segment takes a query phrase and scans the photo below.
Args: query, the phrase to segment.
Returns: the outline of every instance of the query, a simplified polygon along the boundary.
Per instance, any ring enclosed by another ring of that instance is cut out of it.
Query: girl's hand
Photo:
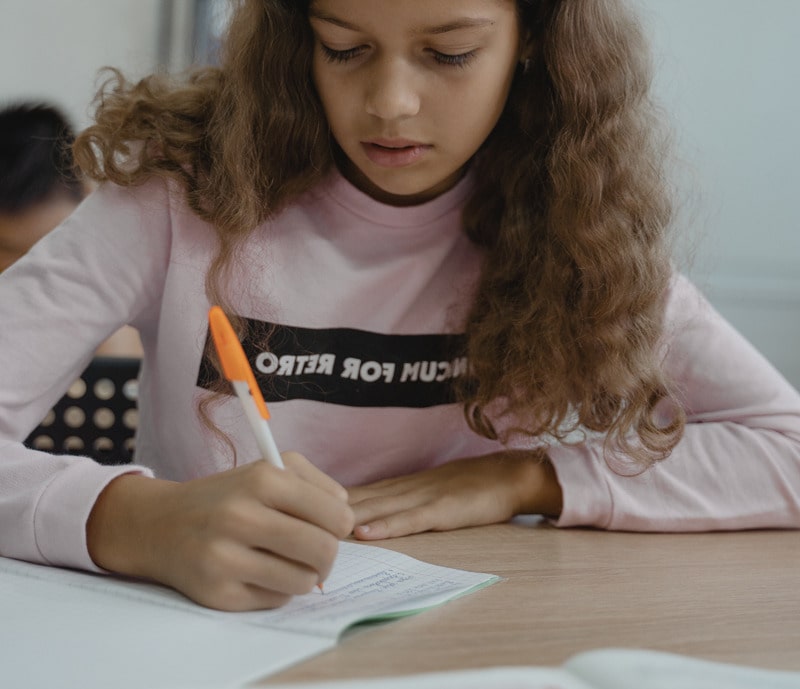
[[[347,502],[347,491],[297,453],[283,453],[286,470],[276,469],[263,460],[183,484],[126,474],[112,481],[97,500],[87,524],[87,538],[90,554],[98,566],[119,573],[149,578],[173,587],[200,604],[223,610],[248,610],[278,607],[296,594],[307,593],[326,579],[337,553],[339,540],[352,533],[353,513]]]
[[[427,471],[349,489],[349,499],[355,513],[356,525],[353,535],[362,540],[376,540],[426,531],[439,531],[507,521],[517,514],[543,514],[556,517],[561,511],[562,494],[553,468],[542,451],[507,451],[485,456],[454,461]]]

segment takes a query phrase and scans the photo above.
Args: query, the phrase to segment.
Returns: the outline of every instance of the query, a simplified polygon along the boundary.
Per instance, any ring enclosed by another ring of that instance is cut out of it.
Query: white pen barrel
[[[269,427],[267,420],[259,415],[258,423],[264,428],[264,432],[256,434],[257,443],[264,458],[268,460],[272,465],[281,468],[285,468],[278,448]]]
[[[275,467],[284,468],[281,456],[270,430],[268,423],[261,415],[245,381],[231,381],[234,389],[241,402],[248,421],[255,436],[258,447],[262,457]]]

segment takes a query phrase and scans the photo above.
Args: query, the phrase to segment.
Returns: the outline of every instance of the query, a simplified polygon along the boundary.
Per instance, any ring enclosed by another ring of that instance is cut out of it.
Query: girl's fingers
[[[313,574],[312,586],[326,579],[332,566],[338,551],[339,539],[328,531],[283,513],[258,506],[254,510],[253,517],[239,527],[237,535],[241,542],[247,544],[255,551],[266,553],[301,567]],[[263,585],[264,578],[249,582]],[[291,592],[283,587],[276,590]]]
[[[407,511],[424,503],[424,498],[413,493],[405,493],[398,495],[391,495],[366,498],[352,505],[356,525],[363,525],[399,512]]]
[[[353,534],[358,540],[377,540],[398,537],[433,530],[426,515],[426,510],[416,509],[392,514],[386,517],[373,520],[355,527]]]
[[[346,489],[333,479],[316,467],[302,455],[296,452],[285,452],[282,455],[286,467],[306,481],[329,493],[340,500],[347,500],[348,495]]]
[[[468,499],[461,501],[458,497],[429,500],[405,500],[394,502],[395,506],[404,504],[408,506],[395,509],[380,509],[380,515],[358,521],[353,533],[355,537],[361,540],[373,540],[396,537],[429,531],[443,531],[481,523],[491,523],[492,519],[479,506],[476,510],[476,501]]]
[[[183,593],[196,602],[207,607],[228,612],[238,612],[273,609],[286,604],[292,596],[256,586],[236,581],[232,581],[229,586],[222,590],[204,588],[194,595],[191,590],[184,589]]]
[[[348,487],[348,501],[350,505],[354,507],[359,504],[376,498],[384,498],[403,494],[406,490],[405,482],[403,482],[399,479],[391,479],[361,486]]]
[[[206,558],[201,559],[194,574],[185,581],[184,592],[196,601],[213,608],[230,611],[238,611],[276,607],[285,603],[294,595],[306,593],[311,590],[317,580],[315,572],[301,565],[262,551],[252,549],[233,542],[218,543]]]
[[[354,536],[361,540],[373,540],[397,537],[427,531],[442,531],[483,524],[488,524],[507,520],[511,515],[504,511],[499,511],[493,500],[471,494],[465,493],[428,500],[394,501],[389,500],[371,515],[357,510],[357,525],[353,531]],[[406,503],[411,506],[393,509],[389,507]]]
[[[246,481],[249,490],[257,501],[266,507],[286,514],[324,529],[338,538],[343,538],[350,534],[354,525],[353,513],[346,501],[346,490],[343,497],[315,483],[306,480],[292,469],[288,470],[277,469],[261,461],[244,467],[247,471]],[[292,457],[291,462],[297,461]]]
[[[321,581],[318,571],[293,560],[289,560],[266,551],[253,549],[246,549],[241,556],[239,574],[239,579],[250,586],[277,593],[288,595],[301,595],[312,591]]]
[[[323,581],[318,572],[297,562],[280,557],[273,553],[254,549],[242,549],[237,556],[237,573],[236,582],[229,590],[226,598],[219,607],[228,610],[247,610],[273,608],[284,604],[290,600],[292,596],[306,594],[314,591],[316,586]]]
[[[400,494],[381,497],[368,498],[353,506],[357,524],[353,532],[356,538],[364,540],[374,540],[384,538],[391,538],[426,531],[446,530],[467,524],[473,517],[472,512],[476,504],[468,496],[448,495],[429,490],[418,490]]]
[[[530,466],[541,470],[542,463],[539,454],[521,453],[504,453],[456,461],[411,475],[350,489],[349,500],[356,518],[355,537],[364,540],[371,540],[394,537],[428,530],[437,531],[506,521],[517,513],[519,505],[527,502],[520,499],[520,485],[531,473]]]

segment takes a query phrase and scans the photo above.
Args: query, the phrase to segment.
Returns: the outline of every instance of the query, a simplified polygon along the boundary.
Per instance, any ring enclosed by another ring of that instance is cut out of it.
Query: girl
[[[208,606],[236,610],[275,606],[325,580],[341,537],[373,539],[503,521],[523,512],[545,515],[558,524],[633,530],[702,530],[800,526],[800,397],[670,266],[667,237],[670,209],[648,95],[649,80],[641,33],[619,0],[241,0],[231,23],[221,68],[199,70],[181,87],[152,78],[131,87],[120,80],[101,97],[96,122],[76,142],[77,161],[102,185],[67,221],[1,278],[0,291],[2,382],[0,386],[0,554],[34,561],[153,578]],[[104,467],[85,459],[34,452],[20,443],[83,367],[100,340],[124,322],[138,327],[144,342],[136,466]],[[207,311],[218,302],[233,316],[273,414],[273,430],[289,470],[276,470],[261,461],[237,400],[223,387],[208,342]]]

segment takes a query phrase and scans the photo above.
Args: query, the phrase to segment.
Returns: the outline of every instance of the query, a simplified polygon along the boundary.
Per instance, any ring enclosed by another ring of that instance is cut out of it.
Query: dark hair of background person
[[[47,199],[59,191],[78,202],[84,197],[84,186],[76,171],[71,151],[74,135],[71,125],[63,113],[56,107],[42,103],[22,103],[7,106],[0,111],[0,213],[13,215]]]

